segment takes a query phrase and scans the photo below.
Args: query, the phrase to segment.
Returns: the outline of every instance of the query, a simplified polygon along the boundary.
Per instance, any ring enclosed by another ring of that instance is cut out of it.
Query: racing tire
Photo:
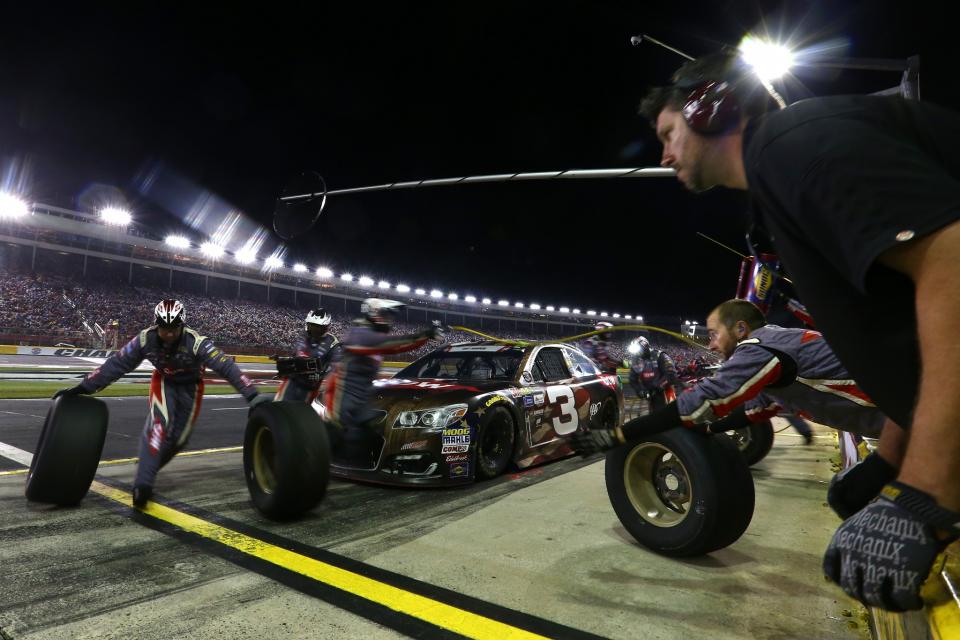
[[[774,441],[774,431],[772,423],[768,420],[732,431],[732,436],[748,465],[753,466],[765,458],[772,448]]]
[[[500,476],[507,468],[513,459],[516,442],[516,430],[513,417],[508,409],[498,406],[494,406],[484,413],[477,432],[475,475],[477,480],[488,480]]]
[[[102,400],[84,395],[62,396],[54,401],[47,414],[26,480],[25,495],[28,500],[65,506],[77,505],[88,492],[96,472],[104,444],[109,418],[108,406]]]
[[[642,442],[625,445],[609,451],[606,458],[605,477],[608,496],[621,524],[640,544],[661,555],[679,557],[704,555],[728,546],[740,538],[751,522],[754,510],[755,496],[753,480],[748,467],[734,442],[726,435],[706,436],[680,427],[648,438]]]
[[[602,402],[599,414],[599,424],[597,428],[606,429],[613,429],[620,426],[620,418],[616,400],[612,397],[608,397]]]
[[[249,417],[245,431],[243,455],[244,473],[252,504],[256,510],[269,519],[282,521],[298,517],[316,506],[323,499],[329,482],[330,460],[330,448],[325,424],[307,403],[281,401],[261,404]]]

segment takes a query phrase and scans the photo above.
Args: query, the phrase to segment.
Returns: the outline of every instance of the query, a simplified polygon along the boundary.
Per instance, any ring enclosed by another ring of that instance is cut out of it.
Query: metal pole
[[[330,190],[325,192],[298,194],[280,197],[278,200],[286,202],[313,198],[321,196],[341,195],[370,192],[465,184],[488,183],[537,180],[570,179],[630,178],[672,177],[676,174],[673,169],[657,167],[592,169],[482,175],[388,183],[359,187]]]

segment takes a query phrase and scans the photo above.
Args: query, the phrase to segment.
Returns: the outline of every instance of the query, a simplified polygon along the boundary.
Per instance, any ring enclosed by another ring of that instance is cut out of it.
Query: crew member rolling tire
[[[25,494],[28,500],[65,506],[78,504],[89,490],[99,463],[104,443],[109,417],[107,405],[99,399],[80,395],[64,395],[55,400],[48,411],[26,481]]]

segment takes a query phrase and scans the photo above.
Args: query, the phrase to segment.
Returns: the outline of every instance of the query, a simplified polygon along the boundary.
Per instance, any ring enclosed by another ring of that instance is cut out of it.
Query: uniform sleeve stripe
[[[862,406],[869,407],[875,406],[870,397],[857,386],[855,381],[850,379],[842,380],[818,379],[810,379],[798,377],[797,381],[821,392],[839,396]]]
[[[765,386],[779,377],[781,370],[780,360],[776,357],[773,358],[733,393],[725,397],[714,399],[708,398],[688,416],[681,416],[681,420],[688,424],[696,424],[716,418],[722,418],[738,405],[756,396]]]
[[[773,402],[766,406],[749,409],[746,412],[748,420],[753,423],[757,423],[762,422],[777,415],[781,411],[781,406],[774,402]]]

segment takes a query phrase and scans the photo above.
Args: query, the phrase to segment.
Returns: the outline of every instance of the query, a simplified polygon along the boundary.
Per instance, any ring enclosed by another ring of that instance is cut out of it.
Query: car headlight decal
[[[394,424],[394,428],[418,428],[432,430],[439,430],[456,423],[466,415],[468,408],[466,404],[456,404],[444,407],[415,411],[404,411],[399,414]]]

